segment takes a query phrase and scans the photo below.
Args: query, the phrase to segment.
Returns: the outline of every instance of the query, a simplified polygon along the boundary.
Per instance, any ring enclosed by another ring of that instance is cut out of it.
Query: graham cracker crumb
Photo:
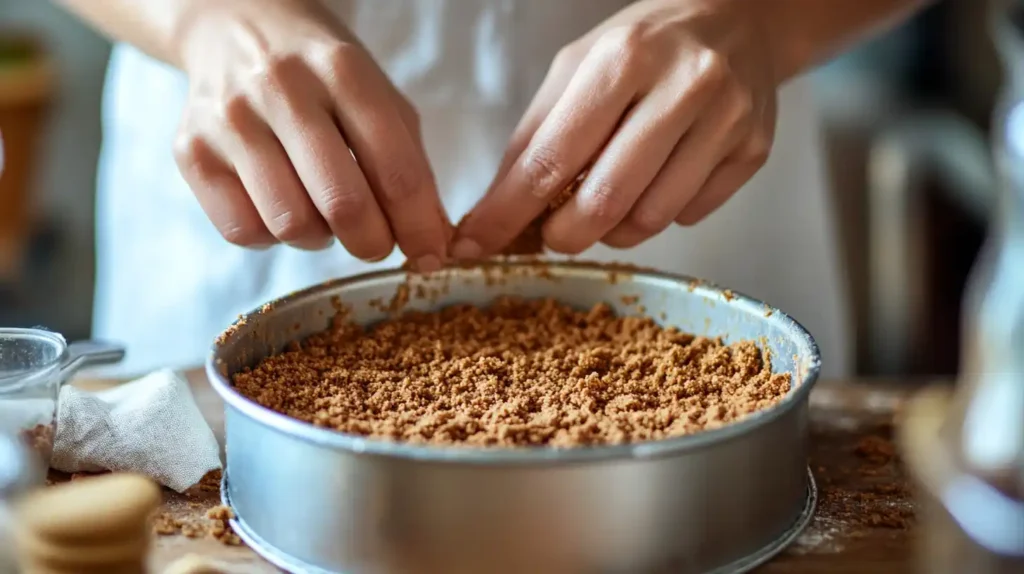
[[[357,435],[420,444],[516,447],[527,446],[565,447],[629,443],[681,436],[722,426],[776,404],[790,389],[790,374],[772,374],[769,360],[751,340],[730,344],[661,327],[651,317],[617,316],[607,303],[581,311],[551,299],[528,300],[503,296],[487,307],[456,305],[437,312],[410,311],[367,328],[336,320],[329,329],[232,377],[238,392],[265,407],[315,425]]]
[[[152,529],[157,535],[164,536],[180,535],[190,538],[202,538],[208,536],[226,545],[241,545],[242,541],[233,531],[228,521],[236,516],[230,508],[222,505],[218,505],[208,509],[205,513],[203,518],[195,517],[179,518],[168,512],[163,512],[154,517]]]
[[[821,499],[818,515],[845,527],[851,536],[863,535],[866,529],[875,528],[899,530],[908,530],[915,522],[915,510],[911,502],[911,493],[894,445],[891,440],[891,426],[883,425],[851,446],[852,453],[863,461],[858,467],[838,468],[833,477],[842,483],[840,486],[824,480],[819,483]]]
[[[210,522],[209,532],[211,536],[226,545],[231,545],[236,546],[242,543],[240,539],[233,531],[228,521],[235,517],[234,512],[228,506],[220,505],[209,509],[206,514]]]

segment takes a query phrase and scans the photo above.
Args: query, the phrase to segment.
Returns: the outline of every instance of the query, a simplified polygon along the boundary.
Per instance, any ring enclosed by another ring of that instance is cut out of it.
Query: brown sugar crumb
[[[855,448],[855,454],[860,457],[875,465],[885,465],[895,457],[896,451],[894,444],[889,440],[883,437],[875,435],[870,435],[862,439]]]
[[[772,373],[770,363],[754,342],[725,343],[661,327],[650,317],[619,316],[605,303],[581,311],[551,299],[528,300],[503,296],[487,307],[456,305],[437,312],[410,311],[367,328],[348,322],[336,322],[326,331],[307,338],[298,349],[275,355],[232,377],[238,392],[265,407],[312,424],[351,434],[414,443],[484,446],[573,446],[627,443],[676,437],[722,426],[776,404],[790,390],[790,375]]]
[[[234,512],[228,507],[219,505],[208,509],[202,517],[187,516],[183,518],[168,512],[161,513],[154,517],[152,527],[154,533],[161,536],[181,535],[190,538],[198,538],[209,537],[217,540],[226,545],[241,545],[243,541],[233,532],[228,521],[234,518]]]
[[[818,518],[842,525],[851,537],[861,536],[870,529],[906,530],[913,526],[915,518],[912,496],[894,444],[891,440],[892,425],[882,425],[848,444],[849,452],[859,461],[858,465],[840,467],[833,473],[831,481],[819,481],[821,499],[818,512]],[[819,477],[824,473],[824,469],[818,468]]]
[[[207,510],[206,517],[210,520],[209,531],[210,536],[226,545],[238,546],[242,544],[241,540],[233,531],[229,523],[229,521],[235,517],[234,512],[228,507],[223,505],[219,505]]]
[[[181,531],[181,522],[173,516],[167,513],[160,513],[153,518],[152,529],[157,535],[166,536],[177,534]]]
[[[542,230],[544,219],[547,213],[546,211],[544,216],[540,217],[530,222],[526,228],[508,245],[502,250],[502,255],[510,256],[519,255],[532,255],[544,253],[544,243],[542,235]]]
[[[55,430],[55,423],[51,422],[50,424],[37,424],[21,431],[20,438],[23,444],[28,448],[34,450],[44,461],[49,461],[52,454]]]
[[[208,528],[204,521],[191,518],[180,518],[169,512],[164,512],[154,516],[152,528],[157,535],[163,536],[182,535],[189,538],[203,538],[207,533]]]
[[[97,472],[80,472],[72,473],[69,478],[70,481],[75,481],[100,476],[112,473],[109,471],[99,471]]]
[[[219,493],[222,479],[222,470],[218,469],[215,469],[204,475],[197,485],[198,489],[203,492]]]

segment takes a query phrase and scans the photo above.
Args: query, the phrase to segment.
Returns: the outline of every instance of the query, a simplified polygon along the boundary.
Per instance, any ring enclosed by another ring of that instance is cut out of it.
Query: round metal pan
[[[275,301],[239,319],[216,342],[206,367],[212,384],[226,402],[226,465],[224,495],[236,512],[235,528],[255,549],[276,564],[293,572],[495,574],[744,572],[767,560],[799,533],[814,511],[814,484],[807,470],[808,396],[821,368],[818,350],[810,334],[792,318],[760,301],[685,277],[582,263],[564,263],[494,262],[472,268],[449,270],[428,278],[409,278],[402,270],[376,272],[322,284]],[[512,449],[420,446],[362,438],[319,428],[261,407],[238,394],[230,384],[231,374],[281,350],[287,343],[325,329],[342,303],[352,319],[367,325],[388,316],[381,304],[411,285],[412,294],[406,308],[431,309],[455,303],[485,304],[500,294],[553,298],[583,307],[606,302],[622,314],[643,312],[666,325],[731,341],[756,340],[770,354],[774,371],[792,373],[792,391],[777,405],[731,425],[686,437],[627,445],[567,449],[527,448]]]

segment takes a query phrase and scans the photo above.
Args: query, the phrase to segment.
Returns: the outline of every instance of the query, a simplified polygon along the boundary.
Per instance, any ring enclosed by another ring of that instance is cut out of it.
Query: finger
[[[687,226],[696,224],[718,209],[755,175],[765,163],[768,153],[767,147],[753,139],[738,153],[717,167],[695,199],[689,203],[675,219],[676,223]]]
[[[203,138],[184,132],[175,143],[175,159],[184,180],[188,184],[200,205],[218,231],[227,241],[236,245],[255,248],[266,248],[278,242],[266,227],[238,177]]]
[[[588,57],[570,81],[566,90],[533,136],[526,149],[512,165],[506,177],[471,211],[458,230],[453,251],[454,257],[470,259],[495,253],[508,244],[547,206],[548,202],[568,185],[587,167],[608,141],[636,94],[635,85],[621,67],[607,64],[601,59]]]
[[[513,164],[523,153],[534,135],[557,102],[576,69],[579,61],[572,52],[565,49],[555,57],[544,79],[513,132],[494,179],[489,187],[490,190],[505,177]]]
[[[319,81],[310,70],[295,66],[277,71],[268,81],[266,91],[257,96],[259,111],[279,139],[311,201],[332,232],[353,256],[368,261],[375,261],[385,258],[394,250],[394,240],[388,222],[378,204],[362,171],[353,156],[333,117],[326,106],[326,92],[319,95],[299,87],[319,85]]]
[[[416,269],[423,271],[432,271],[440,268],[446,256],[445,223],[440,216],[438,191],[427,158],[403,120],[399,102],[394,99],[387,79],[368,56],[353,54],[351,50],[345,50],[334,57],[332,71],[327,84],[335,103],[335,112],[358,163],[366,176],[399,246]]]
[[[752,128],[752,118],[746,106],[727,100],[718,100],[703,112],[677,144],[661,170],[633,206],[626,218],[602,238],[603,243],[616,248],[630,248],[663,231],[703,187],[714,169]]]
[[[403,121],[413,136],[422,156],[429,159],[422,133],[420,118],[418,113],[414,107],[408,104],[406,98],[394,88],[396,100],[405,103],[401,108]],[[436,207],[444,235],[445,256],[444,260],[448,260],[447,248],[451,243],[455,229],[445,208],[439,191],[435,191]]]
[[[658,174],[682,136],[689,128],[710,97],[707,90],[691,90],[690,94],[681,94],[678,86],[666,82],[654,90],[629,112],[625,121],[602,152],[576,194],[546,222],[544,230],[545,244],[554,251],[571,254],[578,254],[596,243],[626,217],[637,200]]]
[[[255,112],[247,101],[239,99],[230,102],[224,114],[223,148],[233,163],[241,181],[267,228],[281,241],[298,248],[313,250],[327,248],[333,239],[330,228],[321,216],[305,191],[284,149],[269,127]]]

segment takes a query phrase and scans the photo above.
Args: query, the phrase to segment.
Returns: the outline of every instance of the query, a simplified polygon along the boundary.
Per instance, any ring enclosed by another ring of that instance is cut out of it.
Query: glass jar
[[[37,456],[13,436],[0,432],[0,574],[14,574],[18,572],[12,540],[12,524],[10,504],[25,493],[44,484],[45,469]]]
[[[58,399],[61,386],[79,369],[87,365],[116,362],[123,358],[125,352],[120,346],[94,341],[84,341],[68,345],[62,335],[40,329],[1,328],[0,333],[0,432],[17,437],[28,447],[36,452],[42,462],[48,467],[51,457],[56,427]]]
[[[972,273],[964,306],[963,361],[955,394],[922,394],[908,405],[903,433],[904,458],[919,487],[922,537],[918,561],[921,571],[937,574],[1004,574],[1024,572],[1024,0],[997,2],[994,21],[995,40],[1005,67],[1004,91],[993,122],[995,164],[999,181],[999,200],[986,243]]]

